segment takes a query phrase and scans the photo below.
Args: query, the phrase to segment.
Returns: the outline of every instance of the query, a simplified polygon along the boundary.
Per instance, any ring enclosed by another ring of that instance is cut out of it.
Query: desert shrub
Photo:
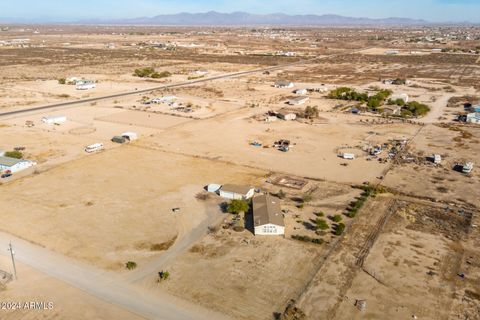
[[[292,235],[291,238],[295,240],[306,242],[309,242],[317,244],[323,244],[324,240],[319,238],[312,238],[308,236],[294,235]]]
[[[334,216],[330,219],[334,222],[339,223],[343,219],[341,215],[336,215]]]
[[[158,282],[168,280],[170,276],[170,273],[167,271],[160,271],[158,274]]]
[[[5,152],[4,156],[5,155],[7,157],[18,159],[22,159],[23,157],[23,153],[17,150],[13,150],[15,151],[11,151]]]
[[[143,78],[146,77],[150,77],[154,72],[155,74],[155,69],[151,67],[147,67],[143,68],[135,69],[134,73],[134,77],[135,76]]]
[[[318,217],[324,217],[325,216],[324,212],[320,211],[316,212],[314,212],[314,215]]]
[[[315,221],[316,225],[316,229],[319,230],[327,230],[329,227],[328,223],[323,219],[317,218]]]
[[[128,261],[125,265],[126,269],[130,270],[134,270],[137,266],[137,263],[133,261]]]
[[[343,231],[344,233],[345,228],[345,224],[341,223],[339,223],[336,227],[334,233],[334,234],[338,236],[342,235]]]

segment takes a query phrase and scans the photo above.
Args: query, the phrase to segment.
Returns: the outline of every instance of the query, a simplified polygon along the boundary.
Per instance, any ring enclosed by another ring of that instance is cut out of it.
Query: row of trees
[[[332,99],[352,101],[356,101],[363,104],[365,103],[369,109],[375,110],[385,103],[385,102],[392,94],[392,90],[384,89],[380,90],[374,95],[369,96],[368,93],[363,92],[363,93],[357,91],[351,88],[347,87],[340,87],[333,90],[329,93],[328,97]]]
[[[154,68],[150,67],[147,67],[143,68],[135,69],[135,70],[133,75],[138,77],[145,78],[151,78],[155,79],[162,78],[170,77],[171,73],[167,71],[159,72],[157,72]]]

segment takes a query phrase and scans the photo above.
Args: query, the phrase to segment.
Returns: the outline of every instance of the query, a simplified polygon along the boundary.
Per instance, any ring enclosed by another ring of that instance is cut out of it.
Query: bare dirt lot
[[[253,183],[265,173],[261,171],[223,165],[221,170],[204,160],[171,155],[136,147],[132,145],[83,158],[55,168],[38,175],[34,175],[4,186],[1,200],[5,222],[2,229],[72,257],[78,258],[100,266],[112,269],[121,269],[126,261],[131,260],[141,262],[157,255],[169,247],[168,243],[182,236],[206,218],[209,210],[219,211],[218,206],[208,206],[195,200],[195,196],[209,182],[221,182]],[[172,208],[179,207],[183,210],[178,215],[172,214]],[[6,219],[11,212],[15,213],[16,219]]]

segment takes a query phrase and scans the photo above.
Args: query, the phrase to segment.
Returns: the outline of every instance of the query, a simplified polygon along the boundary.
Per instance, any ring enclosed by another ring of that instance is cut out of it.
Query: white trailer
[[[85,152],[90,153],[96,152],[100,151],[104,149],[104,145],[101,143],[96,143],[85,147]]]
[[[436,154],[434,155],[433,156],[433,162],[436,164],[441,164],[442,160],[442,159],[441,155],[437,154]]]
[[[344,153],[340,156],[344,159],[349,160],[353,160],[355,159],[355,155],[350,153]]]

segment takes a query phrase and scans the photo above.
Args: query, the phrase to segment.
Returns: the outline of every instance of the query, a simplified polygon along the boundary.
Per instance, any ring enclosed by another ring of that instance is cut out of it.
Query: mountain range
[[[212,11],[203,13],[183,13],[163,15],[159,15],[152,17],[145,17],[129,19],[105,20],[87,20],[79,21],[79,23],[94,24],[111,24],[134,25],[148,25],[201,26],[249,26],[260,25],[267,26],[271,25],[280,26],[344,26],[367,25],[421,25],[430,24],[427,21],[396,17],[380,19],[347,17],[338,15],[288,15],[283,13],[265,14],[252,14],[244,12],[222,13]]]

